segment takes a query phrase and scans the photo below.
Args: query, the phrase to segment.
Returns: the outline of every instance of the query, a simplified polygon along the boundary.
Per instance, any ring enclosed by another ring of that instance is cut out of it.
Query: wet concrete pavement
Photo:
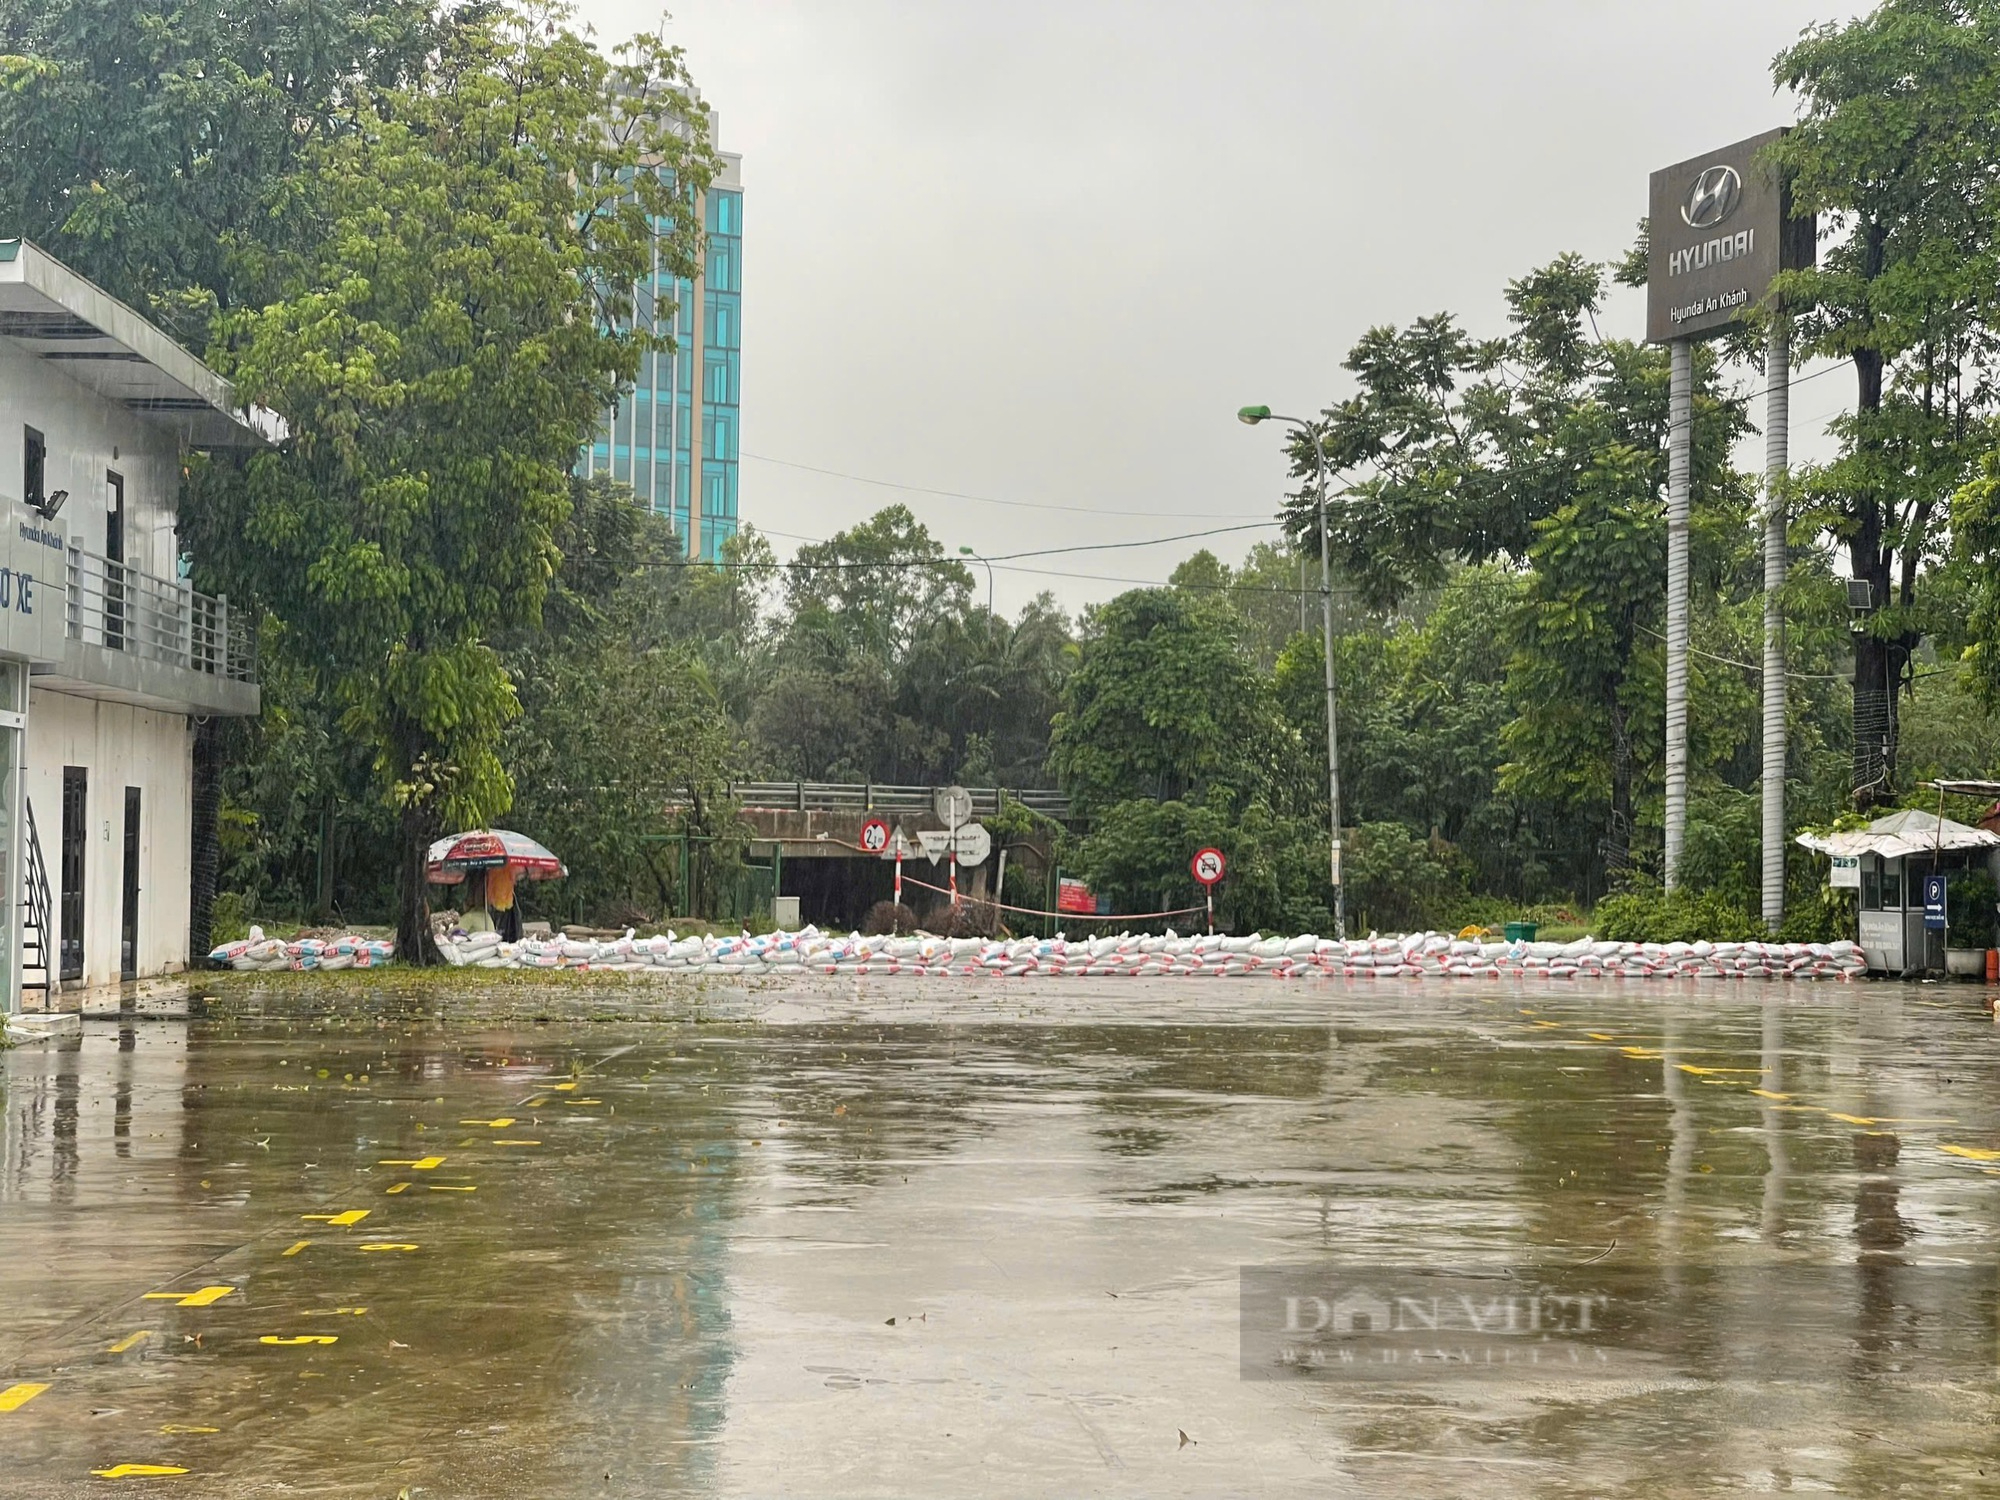
[[[451,1496],[1246,1494],[1686,1496],[1757,1492],[1981,1494],[2000,1490],[2000,1391],[1990,1358],[1898,1379],[1894,1313],[1837,1297],[1797,1364],[1748,1378],[1726,1358],[1728,1327],[1701,1330],[1635,1380],[1581,1382],[1513,1374],[1415,1384],[1243,1378],[1238,1268],[1330,1258],[1371,1266],[1580,1267],[1642,1300],[1704,1268],[1952,1275],[1988,1351],[2000,1248],[2000,1045],[1973,989],[1879,985],[1561,985],[1162,980],[1022,982],[893,979],[623,989],[233,986],[183,1019],[89,1019],[82,1038],[0,1053],[0,1494]]]

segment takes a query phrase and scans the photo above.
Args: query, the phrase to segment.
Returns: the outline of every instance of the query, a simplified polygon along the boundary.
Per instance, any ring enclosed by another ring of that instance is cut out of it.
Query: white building
[[[17,1009],[23,986],[98,984],[174,971],[188,962],[193,730],[201,716],[254,716],[260,707],[249,633],[232,630],[226,602],[196,593],[181,579],[176,523],[183,462],[189,451],[248,446],[265,440],[248,415],[237,410],[230,386],[142,317],[25,241],[0,241],[0,591],[0,889],[14,893],[0,970],[0,997]]]

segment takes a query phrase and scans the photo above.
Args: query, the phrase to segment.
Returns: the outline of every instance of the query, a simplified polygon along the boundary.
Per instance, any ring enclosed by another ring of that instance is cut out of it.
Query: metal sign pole
[[[1207,932],[1212,935],[1214,930],[1213,911],[1213,901],[1212,886],[1205,890],[1205,896],[1207,920]]]
[[[957,840],[957,804],[954,799],[950,804],[953,816],[950,821],[950,862],[949,871],[950,905],[955,910],[959,904],[957,875],[958,865]]]
[[[1775,935],[1783,924],[1785,901],[1785,781],[1787,757],[1787,698],[1785,624],[1782,596],[1788,565],[1785,487],[1788,465],[1789,389],[1789,329],[1784,313],[1774,315],[1769,329],[1765,370],[1767,383],[1766,430],[1767,504],[1764,543],[1764,636],[1762,696],[1762,916],[1768,930]]]
[[[894,904],[901,907],[903,896],[903,869],[904,841],[899,835],[896,841],[894,867]]]
[[[1692,439],[1692,344],[1685,337],[1670,342],[1669,464],[1667,506],[1666,697],[1664,843],[1663,884],[1668,891],[1677,887],[1687,811],[1690,474]]]

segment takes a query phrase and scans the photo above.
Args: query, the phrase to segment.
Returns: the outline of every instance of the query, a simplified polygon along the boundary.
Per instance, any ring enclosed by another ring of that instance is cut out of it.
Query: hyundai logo
[[[1741,179],[1734,168],[1724,165],[1707,167],[1695,180],[1681,209],[1683,220],[1688,226],[1700,230],[1711,228],[1725,220],[1737,206],[1741,193]]]

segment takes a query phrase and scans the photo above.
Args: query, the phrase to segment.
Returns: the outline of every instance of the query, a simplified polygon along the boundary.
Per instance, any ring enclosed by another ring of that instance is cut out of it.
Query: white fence
[[[85,551],[73,543],[67,551],[67,633],[69,638],[165,665],[246,682],[256,682],[255,641],[249,629],[234,629],[227,600],[199,593],[183,582],[159,579],[132,566]]]

